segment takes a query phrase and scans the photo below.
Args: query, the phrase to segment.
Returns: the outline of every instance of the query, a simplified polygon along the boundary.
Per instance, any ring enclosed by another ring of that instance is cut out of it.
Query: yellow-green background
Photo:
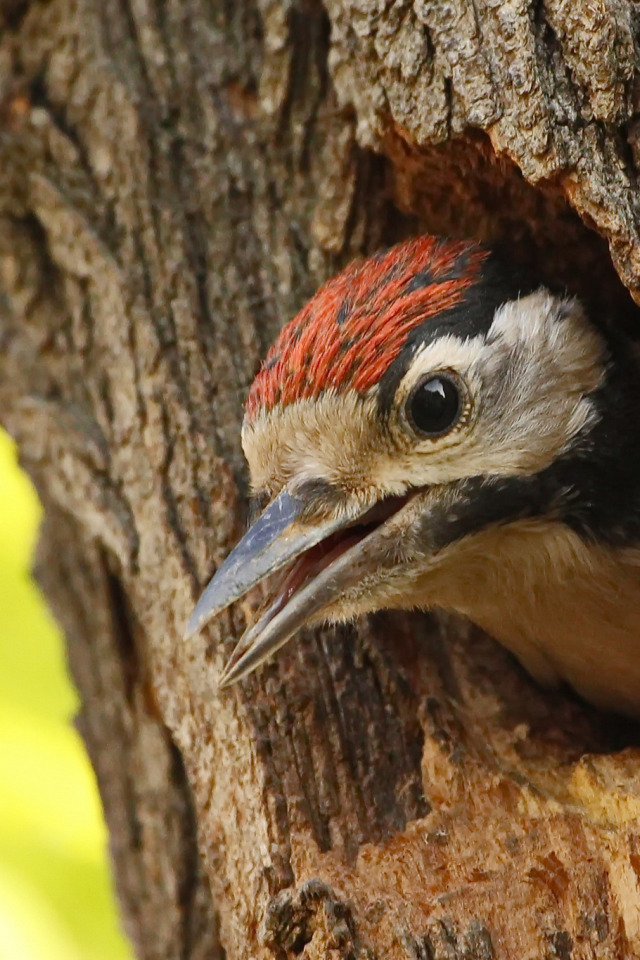
[[[119,929],[106,859],[106,837],[95,781],[80,739],[71,724],[78,700],[66,673],[61,636],[28,574],[39,517],[38,501],[25,475],[17,468],[14,448],[7,435],[0,431],[0,960],[125,960],[131,956]]]

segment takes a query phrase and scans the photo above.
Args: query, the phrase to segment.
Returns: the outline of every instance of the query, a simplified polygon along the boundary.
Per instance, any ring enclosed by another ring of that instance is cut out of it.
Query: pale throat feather
[[[640,548],[617,550],[586,542],[563,523],[521,521],[482,531],[449,546],[416,583],[406,605],[421,608],[440,608],[463,614],[512,651],[530,673],[545,685],[555,685],[562,679],[597,706],[640,716]]]

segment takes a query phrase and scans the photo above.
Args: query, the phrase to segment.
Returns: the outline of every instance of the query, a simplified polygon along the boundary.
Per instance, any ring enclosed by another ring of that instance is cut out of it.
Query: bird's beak
[[[310,506],[309,501],[296,495],[285,488],[267,508],[224,562],[206,588],[195,608],[186,630],[187,639],[199,631],[217,614],[267,577],[284,569],[283,579],[273,599],[254,624],[243,635],[221,677],[219,687],[228,686],[250,673],[280,648],[304,625],[317,618],[349,587],[362,583],[369,573],[383,565],[392,565],[395,520],[407,502],[407,497],[390,497],[372,508],[367,505],[344,512],[325,520],[306,521],[304,515]]]

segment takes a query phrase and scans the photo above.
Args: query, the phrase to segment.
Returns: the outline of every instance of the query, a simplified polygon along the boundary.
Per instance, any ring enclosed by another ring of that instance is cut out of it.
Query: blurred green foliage
[[[66,673],[61,636],[28,572],[41,508],[27,478],[17,466],[14,447],[7,435],[0,431],[0,960],[126,960],[132,955],[119,929],[106,859],[106,833],[94,777],[80,739],[71,724],[78,700]]]

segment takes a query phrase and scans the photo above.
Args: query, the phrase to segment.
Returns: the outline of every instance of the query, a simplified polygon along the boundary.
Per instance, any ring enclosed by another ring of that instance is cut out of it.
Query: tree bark
[[[257,598],[224,615],[188,646],[180,639],[195,596],[243,528],[247,480],[238,437],[243,398],[271,339],[323,280],[355,255],[421,231],[470,236],[508,245],[511,253],[627,324],[636,323],[640,289],[639,96],[640,15],[628,0],[188,0],[5,0],[0,48],[0,412],[46,507],[36,572],[68,638],[69,662],[83,702],[79,723],[99,779],[124,923],[140,958],[357,958],[361,960],[599,960],[640,957],[640,740],[636,726],[591,711],[569,694],[543,692],[489,638],[451,618],[388,615],[298,639],[256,676],[218,695],[215,680]]]

